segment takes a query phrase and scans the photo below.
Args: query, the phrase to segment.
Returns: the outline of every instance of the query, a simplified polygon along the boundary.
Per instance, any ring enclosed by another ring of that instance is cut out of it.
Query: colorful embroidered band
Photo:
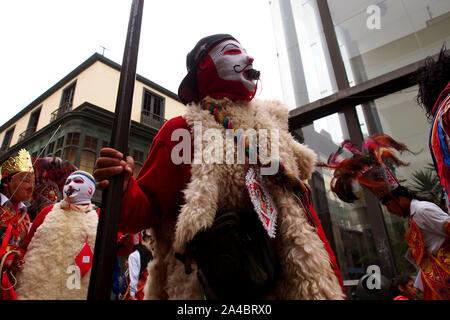
[[[202,109],[210,112],[210,114],[214,116],[215,120],[226,129],[233,129],[235,133],[234,137],[237,141],[242,143],[245,138],[245,150],[247,157],[251,158],[256,156],[257,163],[263,167],[269,167],[274,164],[278,163],[278,170],[276,174],[268,177],[271,181],[291,190],[295,196],[297,201],[303,208],[310,224],[315,227],[318,225],[313,215],[309,209],[309,206],[312,205],[312,195],[310,187],[294,175],[285,169],[284,164],[279,160],[272,158],[266,158],[260,157],[257,151],[250,147],[249,138],[244,135],[242,129],[234,128],[232,122],[215,106],[202,100],[201,105]]]

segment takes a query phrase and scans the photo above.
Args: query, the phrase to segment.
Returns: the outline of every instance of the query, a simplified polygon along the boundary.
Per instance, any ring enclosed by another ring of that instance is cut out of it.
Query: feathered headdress
[[[359,182],[359,184],[366,187],[380,199],[391,191],[399,186],[399,183],[392,172],[391,168],[402,166],[408,166],[409,164],[402,161],[395,155],[394,150],[401,152],[406,151],[412,152],[405,145],[396,141],[391,137],[387,135],[373,135],[366,138],[363,142],[361,150],[349,140],[344,141],[336,152],[330,155],[327,163],[319,163],[318,166],[334,170],[334,174],[331,183],[331,190],[342,200],[350,203],[358,199],[353,190],[354,183]],[[352,154],[352,158],[345,158],[343,155],[345,149]]]
[[[40,210],[44,207],[55,203],[62,198],[62,191],[67,177],[73,172],[77,170],[77,167],[72,164],[68,161],[65,161],[58,157],[46,157],[44,158],[40,158],[34,159],[35,182],[35,189],[33,194],[32,203],[36,210]]]

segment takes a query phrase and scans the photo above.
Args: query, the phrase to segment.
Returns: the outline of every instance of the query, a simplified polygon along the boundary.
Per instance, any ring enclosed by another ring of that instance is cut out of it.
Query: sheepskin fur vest
[[[91,270],[89,270],[80,280],[76,278],[75,265],[75,258],[86,242],[86,236],[90,247],[93,253],[95,244],[98,221],[98,216],[92,205],[77,205],[78,208],[63,201],[56,203],[43,222],[37,229],[29,245],[24,258],[25,263],[22,270],[18,275],[18,284],[16,292],[19,299],[44,300],[86,300]]]
[[[253,209],[245,183],[245,177],[249,167],[248,161],[244,164],[231,163],[224,160],[223,163],[208,163],[204,160],[200,165],[193,162],[191,170],[191,179],[184,191],[184,204],[181,208],[173,231],[166,227],[153,230],[156,243],[155,258],[148,266],[149,276],[145,290],[145,299],[201,299],[200,285],[196,274],[197,267],[193,265],[193,272],[189,275],[185,274],[184,265],[173,256],[175,252],[184,253],[186,245],[198,232],[208,229],[212,225],[217,212]],[[283,188],[270,182],[267,178],[263,178],[266,188],[270,193],[278,209],[277,226],[275,241],[276,252],[282,268],[282,274],[274,289],[264,299],[342,299],[343,295],[341,287],[331,267],[329,256],[314,228],[309,225],[302,208],[298,205],[293,195],[285,192]],[[236,102],[226,99],[217,100],[207,97],[207,101],[219,107],[226,117],[233,123],[233,127],[245,130],[252,129],[266,129],[268,136],[268,152],[271,147],[271,129],[277,130],[279,137],[279,157],[287,169],[302,180],[310,178],[315,166],[316,156],[312,150],[294,140],[288,130],[288,109],[276,101],[263,101],[255,99],[251,102]],[[193,132],[193,127],[201,122],[203,133],[209,129],[221,130],[223,137],[224,158],[226,153],[226,131],[208,111],[202,110],[199,104],[191,104],[183,117]],[[194,135],[194,143],[203,143],[203,151],[211,142],[205,133],[200,140]],[[237,147],[235,143],[234,147],[235,154]]]

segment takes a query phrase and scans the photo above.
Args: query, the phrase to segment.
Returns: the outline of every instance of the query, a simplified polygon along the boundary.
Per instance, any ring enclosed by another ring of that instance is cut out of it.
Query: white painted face
[[[70,175],[66,180],[63,190],[64,199],[70,198],[70,203],[77,204],[89,204],[95,190],[95,186],[89,180],[89,179],[80,175]]]
[[[254,91],[256,84],[256,80],[250,79],[247,75],[247,71],[253,69],[252,63],[254,59],[248,55],[246,51],[238,41],[229,39],[231,40],[226,40],[220,43],[209,52],[209,54],[217,70],[219,77],[225,80],[237,81],[241,82],[248,91]]]

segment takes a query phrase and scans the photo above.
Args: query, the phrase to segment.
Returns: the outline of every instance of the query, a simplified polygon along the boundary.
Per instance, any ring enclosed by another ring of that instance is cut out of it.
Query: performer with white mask
[[[93,177],[89,173],[82,171],[75,171],[68,177],[64,186],[63,193],[64,191],[64,198],[67,199],[68,203],[79,204],[91,204],[91,199],[95,190],[95,181]]]
[[[25,251],[23,270],[18,274],[17,299],[43,299],[47,300],[72,299],[78,300],[86,299],[89,283],[98,222],[98,215],[91,200],[95,190],[95,181],[90,173],[83,171],[75,171],[67,177],[63,192],[63,200],[51,206],[46,207],[38,214],[22,247]]]

